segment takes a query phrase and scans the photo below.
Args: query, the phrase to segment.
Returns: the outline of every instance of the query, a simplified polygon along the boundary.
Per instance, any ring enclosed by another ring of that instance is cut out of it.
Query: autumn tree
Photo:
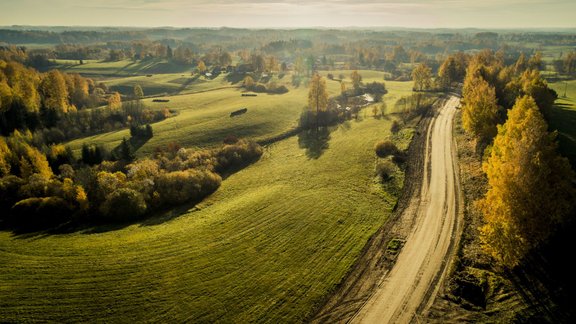
[[[540,70],[543,68],[542,53],[538,51],[528,60],[528,69],[539,70]]]
[[[520,74],[524,72],[528,67],[528,61],[524,53],[521,53],[514,66],[514,67],[516,74]]]
[[[11,151],[3,137],[0,137],[0,178],[5,176],[10,175],[11,168],[10,164],[9,157],[12,154]]]
[[[462,121],[464,129],[478,138],[482,141],[490,140],[496,133],[496,127],[498,120],[498,106],[494,87],[491,86],[480,76],[473,73],[466,77],[463,90],[463,96]]]
[[[325,112],[327,110],[328,102],[328,96],[325,79],[318,74],[314,74],[310,82],[308,98],[308,109],[311,113],[315,115],[316,119],[316,128],[320,127],[319,126],[319,116],[321,112]]]
[[[260,73],[264,72],[266,69],[266,62],[264,57],[260,54],[252,54],[250,59],[252,65],[255,72]]]
[[[144,93],[143,90],[140,85],[136,84],[133,89],[133,98],[136,100],[140,100],[144,97]]]
[[[451,86],[455,82],[460,82],[464,79],[469,58],[466,54],[460,52],[449,56],[445,59],[441,65],[438,70],[438,84],[442,89],[446,89]]]
[[[245,89],[249,90],[253,89],[253,88],[255,85],[256,84],[254,80],[251,76],[247,75],[243,80],[243,84],[242,84]]]
[[[267,68],[268,71],[274,71],[278,70],[278,63],[279,65],[277,58],[274,56],[272,55],[268,57]]]
[[[360,89],[362,78],[362,77],[356,70],[352,72],[351,77],[352,83],[355,90],[356,91],[358,91]]]
[[[44,75],[40,85],[43,99],[43,105],[47,110],[59,113],[66,113],[68,110],[68,92],[64,76],[57,70],[52,70]]]
[[[432,85],[432,76],[431,69],[425,64],[421,63],[414,68],[412,72],[412,78],[414,82],[414,90],[417,91],[429,90]]]
[[[549,88],[547,83],[545,79],[541,77],[540,72],[534,69],[532,70],[529,69],[524,72],[521,77],[520,80],[522,91],[522,95],[528,95],[532,97],[535,101],[539,108],[545,111],[552,108],[554,103],[557,98],[557,93],[553,90]]]
[[[501,263],[510,267],[517,266],[527,252],[545,240],[557,225],[561,224],[574,206],[575,193],[572,184],[574,175],[567,160],[557,154],[556,133],[547,133],[547,125],[534,100],[527,95],[518,100],[508,114],[508,119],[504,125],[500,126],[488,159],[483,166],[488,178],[489,189],[485,196],[478,204],[484,216],[486,224],[481,228],[481,238],[484,248]]]
[[[113,111],[117,111],[118,110],[122,107],[122,103],[120,94],[118,92],[114,92],[108,99],[108,108]]]
[[[203,62],[205,61],[200,60],[199,62],[198,60],[197,67],[198,73],[202,74],[206,72],[207,68],[205,63]]]
[[[221,53],[218,60],[220,65],[224,67],[228,66],[232,64],[232,57],[229,52],[224,51],[224,52]]]

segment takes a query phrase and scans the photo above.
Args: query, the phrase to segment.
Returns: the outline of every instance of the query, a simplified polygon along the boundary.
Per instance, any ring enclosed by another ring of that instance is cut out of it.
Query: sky
[[[576,27],[576,0],[308,0],[101,0],[86,1],[70,0],[0,0],[0,25],[67,26],[126,26],[149,27],[169,26],[178,27],[240,27],[257,28],[280,27],[296,28],[301,27],[401,27],[424,28],[464,28],[468,27],[487,28],[553,28]]]

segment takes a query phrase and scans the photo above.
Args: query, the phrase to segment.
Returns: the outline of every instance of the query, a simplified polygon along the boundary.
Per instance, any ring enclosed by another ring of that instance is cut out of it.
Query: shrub
[[[267,92],[266,86],[262,84],[259,83],[254,86],[253,85],[252,91],[259,93],[263,93]]]
[[[407,159],[407,155],[403,153],[399,152],[397,154],[392,157],[392,161],[397,165],[401,166],[406,163]]]
[[[397,134],[401,129],[400,123],[398,121],[394,120],[390,128],[391,133],[393,134]]]
[[[260,145],[252,141],[240,140],[236,144],[223,146],[217,153],[217,162],[218,160],[217,170],[222,171],[232,167],[239,167],[255,160],[262,155],[263,151]]]
[[[376,155],[382,158],[391,155],[393,155],[399,152],[399,151],[395,144],[388,140],[387,140],[379,142],[375,146],[375,151]]]
[[[23,227],[27,229],[39,229],[57,225],[66,222],[72,213],[72,208],[64,199],[57,197],[44,197],[42,198],[27,198],[16,203],[12,208],[12,217],[11,221],[12,225],[19,227]]]
[[[229,135],[225,137],[223,141],[224,144],[228,144],[228,145],[237,143],[240,140],[234,135]]]
[[[280,86],[270,87],[269,86],[268,93],[279,94],[287,93],[289,91],[287,87],[283,85]]]
[[[0,178],[0,210],[6,211],[11,207],[20,199],[19,190],[26,182],[25,180],[13,175],[9,175],[2,178]],[[0,219],[8,216],[4,213],[1,214]]]
[[[143,197],[140,193],[132,189],[126,188],[121,188],[116,190],[107,196],[100,208],[100,212],[104,218],[114,221],[123,221],[136,219],[143,215],[146,211],[147,207]]]
[[[382,181],[386,181],[390,180],[393,176],[395,169],[395,167],[393,163],[387,160],[386,161],[382,161],[377,164],[376,167],[376,174]]]
[[[185,171],[178,171],[161,174],[156,180],[156,187],[157,191],[160,196],[160,204],[181,204],[187,202],[200,200],[217,189],[221,183],[221,177],[211,171],[190,169]]]

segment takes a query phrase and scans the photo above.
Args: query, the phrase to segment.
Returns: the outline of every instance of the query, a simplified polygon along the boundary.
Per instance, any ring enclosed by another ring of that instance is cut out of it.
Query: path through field
[[[404,213],[416,213],[415,222],[403,248],[394,266],[370,298],[353,318],[351,322],[372,323],[409,323],[417,313],[427,308],[427,304],[432,301],[438,288],[438,284],[445,272],[448,258],[454,244],[455,234],[458,225],[457,200],[458,187],[452,137],[452,126],[454,114],[459,101],[457,97],[452,97],[440,110],[437,116],[428,129],[424,175],[420,192],[416,194],[411,203]]]

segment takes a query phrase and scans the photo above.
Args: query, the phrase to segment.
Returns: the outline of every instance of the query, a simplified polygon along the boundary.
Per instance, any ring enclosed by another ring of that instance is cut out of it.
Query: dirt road
[[[368,323],[407,323],[414,319],[415,315],[425,310],[433,300],[445,271],[450,250],[455,243],[455,233],[458,223],[456,203],[458,190],[455,156],[452,137],[452,127],[453,119],[459,99],[452,96],[439,111],[437,116],[429,126],[427,134],[424,175],[420,194],[414,197],[404,213],[416,213],[402,218],[413,219],[412,229],[394,265],[373,294],[353,317],[351,322]]]

